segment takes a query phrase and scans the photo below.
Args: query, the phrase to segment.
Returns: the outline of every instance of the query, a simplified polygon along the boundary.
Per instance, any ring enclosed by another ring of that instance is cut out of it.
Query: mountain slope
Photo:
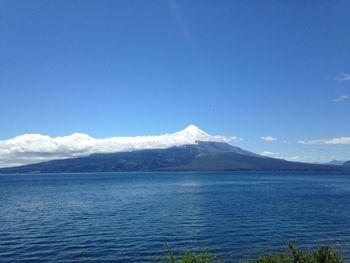
[[[243,150],[225,143],[213,142],[197,142],[197,144],[186,145],[162,149],[142,150],[136,151],[102,154],[95,154],[85,157],[57,160],[34,164],[16,167],[0,169],[0,173],[46,173],[79,172],[121,172],[144,171],[205,171],[214,170],[218,171],[231,170],[277,170],[286,171],[290,170],[301,171],[338,171],[346,168],[342,166],[312,164],[292,162],[261,156],[251,152]]]
[[[342,165],[347,161],[337,160],[332,160],[332,161],[321,163],[317,163],[319,164],[334,165]]]
[[[189,125],[184,129],[176,132],[157,135],[137,136],[116,136],[104,138],[96,138],[84,133],[74,133],[70,135],[53,137],[48,135],[36,134],[23,134],[7,140],[0,140],[0,167],[8,167],[16,165],[25,165],[34,163],[60,159],[83,157],[93,154],[100,153],[110,153],[134,151],[149,149],[163,149],[178,146],[194,144],[198,141],[232,142],[241,139],[234,136],[211,135],[194,125]]]

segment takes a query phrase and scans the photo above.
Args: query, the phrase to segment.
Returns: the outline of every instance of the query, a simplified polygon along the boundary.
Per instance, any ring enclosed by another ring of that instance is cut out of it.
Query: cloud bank
[[[79,133],[75,133],[71,135],[59,137],[51,137],[47,135],[35,134],[26,134],[18,136],[8,140],[0,140],[0,167],[6,167],[15,166],[57,159],[86,156],[95,153],[107,153],[147,149],[166,148],[174,146],[179,146],[189,144],[194,144],[198,141],[205,141],[228,142],[242,140],[234,136],[213,136],[203,131],[194,125],[190,125],[184,130],[170,134],[154,136],[118,137],[102,138],[94,138],[86,134]]]
[[[303,140],[297,142],[300,144],[311,145],[330,144],[336,145],[343,144],[350,144],[350,137],[341,137],[337,138],[325,139],[307,140]]]
[[[268,151],[264,151],[260,153],[261,155],[273,158],[275,158],[289,161],[298,162],[311,162],[313,158],[312,157],[312,156],[307,155],[301,156],[297,155],[285,157],[280,155],[279,153],[275,152]]]

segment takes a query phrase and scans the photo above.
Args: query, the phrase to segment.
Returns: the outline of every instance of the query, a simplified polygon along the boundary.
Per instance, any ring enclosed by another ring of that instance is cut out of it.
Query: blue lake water
[[[76,174],[26,175],[0,176],[0,262],[152,262],[154,256],[165,252],[165,241],[174,251],[195,249],[206,247],[224,260],[234,260],[259,255],[263,251],[286,251],[285,241],[290,240],[304,248],[310,248],[322,244],[330,244],[338,249],[346,258],[350,258],[350,174],[340,173],[265,173],[239,172],[202,173],[110,173]]]

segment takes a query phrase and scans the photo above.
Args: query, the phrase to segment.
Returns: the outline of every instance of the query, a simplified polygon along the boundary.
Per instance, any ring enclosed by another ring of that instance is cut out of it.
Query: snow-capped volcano
[[[217,136],[211,135],[200,129],[198,126],[191,124],[184,129],[178,132],[168,135],[174,138],[174,140],[179,141],[186,141],[186,143],[181,143],[176,145],[190,144],[194,144],[198,141],[207,141],[220,142],[224,142],[235,141],[240,140],[240,138],[231,136]]]
[[[179,136],[189,137],[204,136],[210,136],[210,135],[199,128],[198,126],[191,124],[184,129],[178,132],[174,133],[174,135]]]
[[[184,129],[175,133],[152,136],[118,137],[102,138],[95,138],[83,133],[75,133],[67,136],[51,137],[47,135],[35,134],[24,134],[8,140],[4,140],[0,141],[0,167],[19,165],[55,159],[61,159],[75,157],[86,156],[95,153],[108,153],[149,149],[162,149],[175,146],[180,146],[190,144],[195,144],[200,141],[226,142],[239,140],[239,137],[229,136],[214,136],[205,132],[195,125],[190,125]]]

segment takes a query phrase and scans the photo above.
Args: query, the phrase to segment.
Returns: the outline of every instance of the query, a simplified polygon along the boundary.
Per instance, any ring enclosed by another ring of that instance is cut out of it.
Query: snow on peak
[[[181,145],[190,144],[195,144],[199,142],[197,141],[205,141],[222,142],[237,141],[241,140],[241,138],[233,136],[229,136],[211,135],[200,129],[198,126],[191,124],[184,129],[178,132],[176,132],[172,134],[168,134],[172,139],[174,143],[177,142],[175,145],[177,146]]]
[[[176,133],[175,134],[187,136],[210,136],[209,134],[205,132],[195,125],[191,124],[181,131],[180,131]]]

